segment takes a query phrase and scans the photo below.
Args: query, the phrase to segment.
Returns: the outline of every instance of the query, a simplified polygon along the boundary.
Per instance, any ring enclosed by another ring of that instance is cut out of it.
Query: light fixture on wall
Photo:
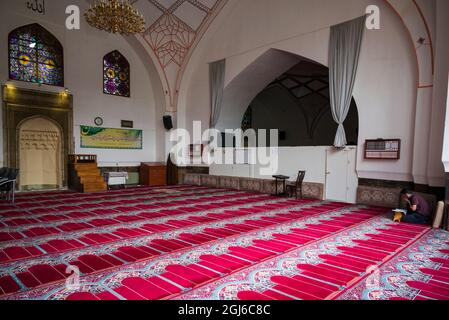
[[[100,30],[106,31],[110,33],[117,34],[131,35],[132,34],[141,33],[145,31],[145,20],[142,14],[139,13],[137,9],[134,8],[128,0],[101,0],[94,3],[85,13],[84,15],[89,25]]]
[[[11,97],[15,96],[17,92],[16,91],[17,87],[12,83],[10,81],[6,81],[5,84],[4,88],[3,93],[5,96],[11,96]]]
[[[6,87],[7,90],[12,91],[16,89],[16,87],[15,86],[11,84],[7,84]]]
[[[12,90],[16,89],[16,87],[15,83],[8,78],[7,78],[5,82],[4,81],[4,86],[7,88],[5,89]]]
[[[64,97],[68,97],[70,94],[70,90],[67,88],[63,88],[65,89],[61,91],[60,94]]]

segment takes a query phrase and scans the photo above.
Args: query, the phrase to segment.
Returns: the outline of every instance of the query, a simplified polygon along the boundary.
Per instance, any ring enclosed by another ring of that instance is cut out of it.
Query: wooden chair
[[[11,201],[13,204],[15,200],[15,195],[16,181],[19,171],[18,169],[6,168],[7,169],[3,172],[3,176],[0,179],[0,194],[2,198],[5,197],[5,199]]]
[[[303,184],[303,181],[305,177],[306,171],[299,171],[298,174],[296,181],[297,182],[287,184],[287,190],[291,198],[293,195],[294,194],[296,198],[297,200],[298,198],[298,193],[299,193],[301,200],[303,197],[303,192],[302,188]]]

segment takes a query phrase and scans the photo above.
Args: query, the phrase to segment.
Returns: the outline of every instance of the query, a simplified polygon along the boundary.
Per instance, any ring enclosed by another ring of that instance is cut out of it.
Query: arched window
[[[49,32],[44,28],[38,24],[30,24],[13,30],[9,35],[9,78],[12,80],[24,81],[56,86],[64,86],[63,55],[63,48],[59,41]]]
[[[126,97],[130,97],[130,65],[126,58],[118,51],[116,50],[104,56],[103,61],[103,90],[105,94],[109,94],[113,95]]]

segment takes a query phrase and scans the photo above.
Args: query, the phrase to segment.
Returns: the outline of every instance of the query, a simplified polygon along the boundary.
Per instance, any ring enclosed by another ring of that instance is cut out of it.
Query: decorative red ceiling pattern
[[[195,31],[184,22],[175,16],[167,13],[160,17],[148,30],[146,38],[149,44],[159,59],[159,61],[164,68],[169,64],[173,62],[180,66],[182,65],[188,51],[194,42],[196,35]]]
[[[198,33],[201,29],[203,23],[214,9],[218,1],[216,0],[210,0],[206,2],[213,7],[207,7],[204,3],[197,0],[164,0],[145,0],[148,1],[161,12],[161,16],[150,26],[144,36],[150,46],[158,58],[160,63],[163,68],[167,67],[170,63],[174,63],[181,67],[185,59],[188,52],[192,46]],[[184,14],[180,13],[184,10]]]
[[[159,71],[164,83],[164,89],[166,93],[167,105],[167,111],[176,111],[178,95],[181,79],[189,59],[195,47],[217,14],[228,0],[139,0],[134,3],[144,15],[148,24],[148,28],[142,36],[145,41],[154,53],[153,57],[160,68]]]

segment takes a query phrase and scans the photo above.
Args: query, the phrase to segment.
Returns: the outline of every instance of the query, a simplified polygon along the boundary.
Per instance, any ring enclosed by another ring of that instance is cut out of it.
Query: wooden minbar
[[[69,155],[68,167],[69,177],[69,188],[77,191],[85,193],[107,191],[107,185],[105,181],[97,164],[97,155]]]
[[[167,186],[167,165],[164,163],[154,162],[152,163],[142,163],[140,169],[140,184],[146,186]]]

